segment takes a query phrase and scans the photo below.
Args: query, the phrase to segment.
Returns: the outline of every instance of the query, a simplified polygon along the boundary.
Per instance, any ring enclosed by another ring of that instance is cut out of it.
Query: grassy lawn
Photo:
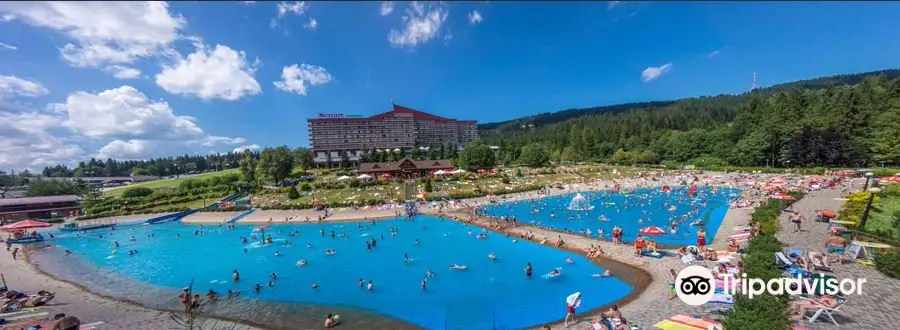
[[[509,184],[503,183],[502,177],[480,177],[475,181],[466,180],[456,181],[436,179],[433,182],[433,190],[432,194],[448,195],[458,193],[468,193],[474,191],[477,185],[484,191],[496,191],[502,189],[514,189],[518,187],[537,185],[544,186],[556,183],[567,183],[578,182],[588,179],[608,178],[613,176],[608,167],[601,170],[596,166],[588,165],[570,166],[563,173],[547,174],[526,174],[522,177],[515,176],[516,170],[505,171]],[[301,197],[292,201],[284,193],[267,193],[254,196],[254,203],[270,204],[274,203],[287,204],[307,204],[316,199],[324,203],[363,201],[371,199],[402,199],[404,183],[400,182],[391,182],[390,184],[357,188],[345,187],[337,189],[319,189],[309,193],[301,192]],[[324,175],[317,179],[322,181],[331,182],[336,180],[337,175]],[[424,191],[424,184],[417,183],[418,191]],[[527,173],[528,169],[522,169]]]
[[[183,176],[178,178],[157,180],[145,182],[114,188],[103,192],[103,195],[109,197],[116,197],[122,194],[125,189],[133,187],[144,187],[154,189],[177,188],[180,183],[188,179],[204,179],[216,176],[221,176],[231,174],[238,174],[240,169],[229,169],[223,171],[203,173],[201,174],[190,176]]]
[[[877,230],[891,233],[891,237],[896,240],[900,240],[900,232],[894,225],[893,214],[896,212],[900,212],[900,196],[892,196],[892,197],[881,199],[877,211],[871,213],[866,225],[866,229],[873,231]]]

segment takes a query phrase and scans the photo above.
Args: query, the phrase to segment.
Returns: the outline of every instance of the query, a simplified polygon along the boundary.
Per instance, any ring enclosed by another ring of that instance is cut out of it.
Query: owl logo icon
[[[715,284],[712,273],[704,267],[700,266],[688,266],[680,271],[676,277],[675,290],[678,297],[687,304],[693,306],[700,306],[710,301],[715,292],[714,287]]]

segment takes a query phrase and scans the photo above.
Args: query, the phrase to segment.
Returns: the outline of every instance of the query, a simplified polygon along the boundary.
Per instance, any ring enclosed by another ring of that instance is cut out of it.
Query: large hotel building
[[[348,152],[351,161],[357,161],[364,150],[379,149],[395,149],[408,150],[417,145],[421,147],[437,146],[450,144],[461,146],[476,139],[477,135],[476,120],[460,120],[444,118],[398,105],[393,105],[393,110],[369,117],[350,117],[338,114],[320,114],[318,118],[308,118],[309,139],[316,163],[326,163],[330,157],[332,161],[339,161],[343,152]]]

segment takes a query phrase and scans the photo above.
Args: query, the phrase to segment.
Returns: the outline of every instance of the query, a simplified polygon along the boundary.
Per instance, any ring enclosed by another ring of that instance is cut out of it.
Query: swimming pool
[[[240,225],[230,231],[207,225],[205,235],[194,235],[199,226],[174,223],[95,232],[86,237],[60,237],[52,241],[104,271],[111,271],[137,281],[172,288],[186,287],[192,279],[197,293],[212,289],[222,293],[229,289],[242,291],[241,297],[269,301],[297,302],[339,306],[354,306],[384,314],[430,329],[467,329],[522,328],[561,319],[564,315],[565,296],[577,291],[583,292],[582,312],[620,299],[633,290],[628,284],[614,277],[597,278],[591,275],[603,273],[603,269],[576,254],[489,232],[486,239],[476,239],[482,228],[432,216],[417,216],[413,221],[396,219],[377,221],[374,225],[366,222],[273,225],[264,232],[273,236],[274,244],[260,246],[257,240],[242,244],[240,237],[250,238],[256,225]],[[428,268],[436,272],[436,278],[427,282],[427,288],[422,291],[420,284]],[[546,280],[540,276],[557,267],[562,267],[563,276]],[[527,261],[534,266],[534,275],[529,279],[522,273]],[[369,291],[359,286],[359,279],[373,281],[374,289]],[[233,267],[240,271],[241,280],[235,283],[230,280]],[[468,265],[465,271],[449,270],[449,264]],[[271,272],[278,273],[273,287],[266,287]],[[375,238],[377,246],[367,251],[365,241]],[[257,283],[265,286],[258,294],[250,288]],[[336,253],[330,257],[324,254],[324,249],[334,249]],[[308,262],[305,267],[295,264],[301,258]],[[498,258],[492,262],[487,256],[493,251]],[[112,254],[114,240],[122,245]],[[137,249],[139,253],[130,257],[126,251]],[[408,254],[410,262],[404,264],[404,254]],[[295,230],[300,230],[297,236],[288,235]],[[391,235],[391,227],[396,229],[396,236]],[[565,263],[572,256],[574,264]]]
[[[605,239],[611,239],[610,234],[614,225],[622,226],[625,240],[630,241],[637,237],[639,229],[649,226],[658,226],[668,233],[651,237],[659,243],[684,245],[695,244],[697,228],[704,228],[707,234],[707,242],[711,242],[729,207],[729,200],[737,196],[738,190],[729,188],[698,187],[692,196],[687,195],[688,187],[677,187],[666,193],[659,188],[640,188],[630,191],[615,192],[611,191],[582,192],[586,205],[591,206],[580,210],[570,210],[570,204],[577,193],[556,195],[536,199],[505,202],[484,206],[481,210],[492,216],[516,216],[518,221],[546,226],[560,230],[568,229],[576,231],[589,229],[595,238],[601,229]],[[675,235],[670,233],[670,220],[678,222]],[[702,224],[690,225],[697,220],[702,220]],[[601,216],[607,220],[601,220]]]

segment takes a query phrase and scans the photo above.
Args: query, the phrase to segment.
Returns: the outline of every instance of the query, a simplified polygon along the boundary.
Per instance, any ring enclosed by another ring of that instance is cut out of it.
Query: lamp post
[[[864,191],[868,189],[868,186],[872,177],[874,176],[874,173],[870,172],[867,172],[865,173],[866,179],[864,186],[861,191]]]
[[[865,207],[862,215],[860,219],[859,230],[864,231],[866,223],[871,207],[875,194],[880,193],[882,189],[877,187],[873,187],[868,189],[870,194]]]

